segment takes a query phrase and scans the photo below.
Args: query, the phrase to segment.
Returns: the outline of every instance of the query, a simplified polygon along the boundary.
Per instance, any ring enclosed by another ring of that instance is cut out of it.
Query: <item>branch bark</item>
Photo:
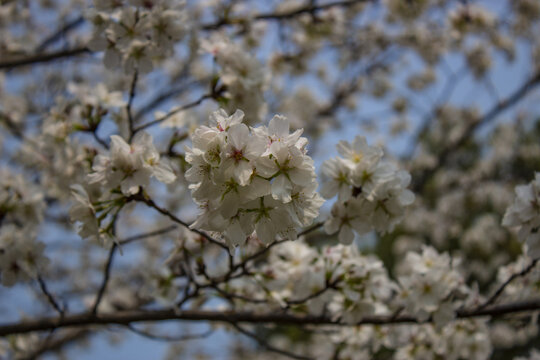
[[[22,58],[9,60],[0,62],[0,69],[9,69],[22,66],[35,64],[44,63],[64,58],[67,58],[88,53],[90,53],[90,51],[86,46],[81,47],[42,54],[38,54]]]
[[[232,323],[267,323],[285,325],[328,325],[343,326],[408,324],[421,323],[415,317],[408,315],[393,316],[393,314],[387,315],[366,316],[359,322],[352,324],[343,323],[326,316],[316,316],[308,315],[304,316],[273,312],[264,314],[259,314],[248,312],[215,311],[211,310],[193,310],[179,311],[175,309],[165,309],[161,310],[139,310],[121,311],[116,313],[96,314],[89,312],[64,316],[63,318],[55,317],[48,317],[35,320],[24,320],[20,322],[4,324],[0,326],[0,336],[5,336],[40,331],[47,331],[60,328],[73,327],[84,327],[92,325],[125,325],[138,322],[154,322],[175,320],[188,321],[208,321]],[[540,299],[529,300],[492,306],[481,309],[476,308],[457,310],[456,319],[462,319],[489,316],[494,317],[523,312],[527,312],[540,310]]]

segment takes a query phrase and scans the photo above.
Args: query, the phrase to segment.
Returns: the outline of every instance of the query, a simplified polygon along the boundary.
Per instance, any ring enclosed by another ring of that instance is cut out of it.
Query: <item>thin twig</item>
[[[513,274],[502,284],[496,290],[483,304],[478,307],[478,309],[483,309],[494,303],[498,299],[505,289],[511,282],[517,278],[522,277],[528,274],[532,270],[533,270],[540,259],[533,259],[530,264],[521,271]]]
[[[264,248],[247,257],[240,263],[234,265],[232,270],[235,270],[243,266],[248,262],[257,258],[263,255],[268,251],[275,246],[283,243],[289,241],[289,239],[280,239],[282,240],[277,240],[271,243]],[[318,222],[304,230],[303,230],[297,234],[298,237],[306,235],[320,228],[325,222]]]
[[[181,94],[197,84],[199,82],[194,81],[187,84],[183,84],[177,87],[172,87],[165,91],[160,92],[152,99],[136,111],[134,117],[135,123],[139,120],[144,116],[164,102],[176,96]]]
[[[66,23],[50,35],[46,37],[36,49],[35,52],[38,53],[44,51],[48,47],[53,44],[58,40],[63,37],[70,31],[75,29],[84,23],[84,16],[80,15],[71,21]]]
[[[375,0],[350,0],[348,1],[336,1],[318,5],[310,5],[286,12],[278,13],[272,13],[274,12],[256,14],[250,18],[239,18],[221,19],[213,23],[200,25],[200,28],[204,30],[217,30],[224,26],[241,25],[249,21],[278,21],[292,19],[300,15],[307,13],[315,13],[322,10],[329,9],[333,7],[346,7],[353,6],[357,4]],[[44,54],[38,54],[17,59],[0,62],[0,69],[16,67],[41,63],[82,54],[91,52],[87,47],[79,47],[77,48]]]
[[[310,300],[315,298],[321,295],[330,289],[335,289],[337,285],[341,280],[340,278],[339,278],[332,282],[327,282],[325,287],[306,296],[300,299],[294,300],[287,300],[286,302],[288,308],[292,305],[296,305],[303,304]]]
[[[49,291],[43,278],[38,273],[37,279],[41,289],[48,301],[53,307],[60,315],[61,317],[64,316],[64,311],[55,298]]]
[[[87,53],[91,53],[89,49],[83,46],[84,47],[80,47],[43,54],[38,54],[30,56],[23,58],[8,60],[0,62],[0,69],[8,69],[28,65],[43,63],[65,58],[67,58]]]
[[[178,228],[176,225],[172,225],[161,229],[150,232],[140,234],[125,238],[125,239],[119,241],[119,245],[124,245],[132,242],[144,239],[151,237],[165,234],[170,232]]]
[[[95,129],[92,131],[92,135],[96,141],[106,149],[109,149],[109,144],[104,140],[97,135],[97,129]]]
[[[180,112],[197,106],[201,104],[204,100],[209,99],[215,97],[215,94],[205,94],[198,99],[194,101],[183,106],[179,107],[160,117],[154,120],[141,125],[133,129],[133,133],[136,133],[144,129],[160,123],[167,120],[174,115]]]
[[[96,315],[99,306],[107,287],[110,276],[110,274],[115,253],[117,248],[117,244],[115,242],[110,249],[106,264],[105,266],[103,279],[100,288],[96,297],[96,299],[92,308],[92,314]]]
[[[128,119],[129,134],[129,141],[133,137],[135,133],[134,128],[134,120],[132,112],[132,106],[136,93],[136,89],[138,78],[138,72],[136,69],[133,75],[130,87],[130,89],[128,101],[126,105],[126,111]]]
[[[272,12],[256,14],[249,19],[241,18],[225,18],[213,23],[202,25],[200,29],[207,30],[216,30],[224,26],[235,25],[240,25],[244,24],[248,21],[278,21],[291,19],[303,14],[313,14],[319,11],[329,9],[333,7],[349,7],[363,2],[374,1],[372,0],[349,0],[347,1],[336,1],[318,5],[313,5],[313,4],[288,11],[278,13]]]
[[[168,217],[173,221],[183,226],[191,231],[200,235],[207,240],[212,243],[222,248],[228,252],[229,248],[223,243],[213,238],[205,232],[197,229],[190,228],[190,225],[185,222],[167,210],[159,206],[151,199],[140,194],[133,195],[131,199],[145,203],[149,207],[153,208],[162,214]]]
[[[283,355],[290,358],[304,360],[311,360],[312,358],[301,355],[295,354],[291,352],[278,348],[272,345],[267,341],[256,334],[245,329],[236,323],[232,322],[230,324],[239,332],[246,336],[251,338],[257,342],[261,346],[265,348],[269,351]]]

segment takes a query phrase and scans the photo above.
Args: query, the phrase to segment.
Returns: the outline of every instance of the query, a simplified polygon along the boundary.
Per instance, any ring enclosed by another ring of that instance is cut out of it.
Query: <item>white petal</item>
[[[273,135],[277,135],[280,138],[285,137],[289,135],[289,121],[286,117],[279,115],[275,115],[271,120],[269,124],[268,129],[269,133]]]
[[[249,135],[249,131],[248,127],[244,124],[235,124],[230,127],[228,131],[228,139],[230,143],[234,148],[238,150],[243,149],[246,144],[248,140]]]
[[[291,201],[291,195],[292,185],[291,183],[284,174],[280,174],[280,175],[276,177],[273,181],[271,186],[272,192],[272,196],[273,198],[282,202],[287,203]]]
[[[338,236],[339,240],[339,242],[345,245],[349,245],[352,243],[354,239],[354,235],[353,231],[351,227],[347,225],[342,225]]]
[[[172,183],[175,179],[176,181],[176,176],[173,172],[169,165],[163,164],[161,163],[156,165],[152,167],[153,174],[156,178],[157,179],[162,182],[167,184]]]

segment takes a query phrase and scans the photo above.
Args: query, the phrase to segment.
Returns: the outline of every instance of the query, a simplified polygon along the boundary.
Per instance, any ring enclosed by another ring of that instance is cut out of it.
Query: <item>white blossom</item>
[[[239,110],[230,116],[222,109],[210,115],[210,127],[202,126],[195,130],[192,141],[194,147],[186,149],[186,161],[192,165],[186,173],[186,179],[191,183],[192,195],[203,211],[194,225],[209,231],[222,232],[230,246],[241,245],[254,230],[259,239],[267,244],[275,240],[276,236],[287,239],[296,239],[296,227],[309,225],[318,214],[318,209],[322,203],[315,190],[317,186],[312,159],[305,153],[305,139],[300,138],[300,131],[288,135],[289,124],[285,118],[277,116],[272,119],[268,127],[250,128],[242,122],[245,114]]]
[[[409,184],[411,179],[410,174],[403,170],[399,170],[392,164],[382,160],[383,153],[380,148],[368,146],[366,141],[363,137],[357,136],[352,144],[342,141],[338,144],[338,149],[341,156],[324,162],[322,168],[322,177],[323,181],[321,192],[324,197],[331,198],[337,193],[339,198],[333,206],[331,215],[324,225],[328,234],[339,232],[338,239],[345,244],[350,244],[354,238],[354,231],[361,235],[374,230],[381,233],[392,231],[397,224],[403,219],[406,208],[414,202],[414,194],[406,188]]]
[[[89,175],[91,184],[96,183],[101,184],[110,189],[114,189],[119,186],[124,195],[136,194],[140,188],[148,185],[151,177],[154,177],[160,181],[168,184],[174,181],[176,177],[169,165],[160,160],[160,156],[153,143],[153,139],[148,133],[140,132],[132,140],[131,145],[126,143],[124,139],[117,135],[111,135],[111,146],[109,156],[99,154],[93,166],[94,172]]]
[[[537,259],[540,255],[540,233],[537,231],[540,226],[540,173],[536,172],[534,180],[527,185],[523,185],[517,186],[515,190],[516,196],[513,204],[506,210],[502,223],[503,226],[512,227],[519,226],[519,238],[527,244],[528,248],[527,252],[532,257]]]

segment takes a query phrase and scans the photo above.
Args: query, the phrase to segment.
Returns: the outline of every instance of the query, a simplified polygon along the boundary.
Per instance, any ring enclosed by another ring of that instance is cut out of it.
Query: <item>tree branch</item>
[[[115,242],[110,249],[106,264],[105,266],[103,279],[95,301],[92,310],[92,314],[96,314],[101,301],[106,289],[109,279],[114,256],[117,248],[117,244]]]
[[[343,323],[328,316],[296,315],[275,312],[263,314],[258,314],[250,312],[240,312],[204,310],[194,310],[178,311],[178,309],[166,309],[162,310],[138,310],[120,311],[115,313],[95,314],[88,312],[79,314],[67,315],[62,318],[54,317],[49,317],[33,320],[24,320],[19,322],[0,325],[0,336],[4,336],[69,327],[82,327],[92,325],[124,325],[137,322],[154,322],[174,320],[191,321],[208,321],[232,323],[268,323],[284,325],[325,325],[348,326],[371,325],[417,324],[422,323],[413,316],[409,315],[383,315],[367,316],[357,323],[351,324]],[[476,308],[457,310],[456,318],[463,319],[487,316],[497,317],[510,314],[540,310],[540,299],[522,301],[492,306],[481,309]]]
[[[159,206],[151,199],[139,194],[132,196],[132,200],[140,201],[144,203],[148,206],[156,210],[169,218],[173,221],[183,226],[191,231],[196,233],[200,235],[207,240],[212,243],[219,246],[228,252],[229,250],[227,246],[219,241],[213,238],[205,232],[197,229],[190,228],[190,225],[185,222],[167,210]]]
[[[129,97],[128,101],[126,105],[126,111],[128,119],[129,137],[130,142],[136,132],[134,130],[134,119],[132,113],[132,106],[135,96],[138,77],[138,72],[136,69],[133,75],[130,87]]]
[[[57,312],[62,316],[64,315],[64,310],[59,304],[54,297],[49,291],[47,287],[45,282],[41,276],[42,275],[38,275],[37,278],[40,288],[46,297],[48,301]]]
[[[170,232],[178,228],[175,224],[164,228],[149,232],[140,234],[125,238],[125,239],[119,241],[119,245],[123,245],[136,241],[151,237],[165,234]]]
[[[55,52],[34,55],[23,58],[9,60],[0,62],[0,69],[9,69],[22,66],[35,64],[48,62],[64,58],[67,58],[87,53],[90,53],[90,50],[84,46],[71,49],[62,50]]]

